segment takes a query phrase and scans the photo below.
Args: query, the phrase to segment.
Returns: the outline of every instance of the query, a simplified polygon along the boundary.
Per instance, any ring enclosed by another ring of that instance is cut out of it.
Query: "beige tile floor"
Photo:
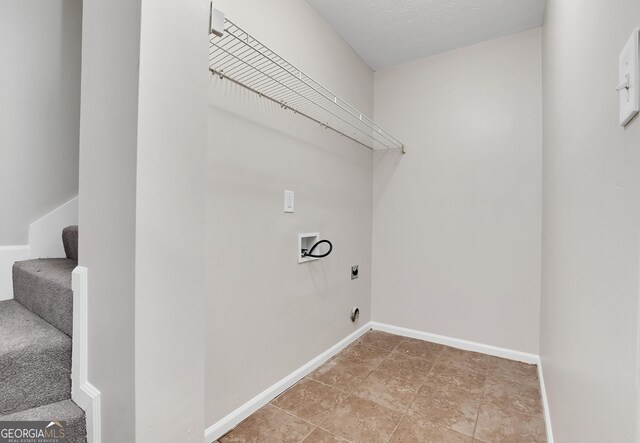
[[[303,442],[308,443],[331,442],[408,442],[453,442],[506,442],[513,443],[546,442],[545,429],[536,366],[512,361],[376,331],[369,331],[363,337],[247,419],[218,441],[222,443],[267,442]]]

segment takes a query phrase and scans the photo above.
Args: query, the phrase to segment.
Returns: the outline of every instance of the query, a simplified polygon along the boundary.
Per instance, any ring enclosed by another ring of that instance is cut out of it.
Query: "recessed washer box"
[[[320,236],[318,232],[314,233],[298,234],[298,246],[297,248],[298,262],[301,263],[317,260],[319,258],[311,257],[306,257],[302,255],[302,251],[305,250],[309,251],[314,244],[320,240]]]

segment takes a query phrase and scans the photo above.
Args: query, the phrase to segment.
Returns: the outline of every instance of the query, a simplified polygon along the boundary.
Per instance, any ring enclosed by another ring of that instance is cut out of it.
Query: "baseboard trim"
[[[73,307],[72,370],[72,400],[86,412],[87,435],[88,443],[101,443],[101,430],[100,391],[88,381],[88,268],[81,266],[77,266],[72,273]]]
[[[205,430],[204,437],[204,443],[210,443],[219,438],[231,430],[245,419],[303,378],[319,367],[350,344],[355,341],[371,328],[371,321],[358,329],[348,336],[293,372],[247,402]]]
[[[538,358],[537,366],[541,392],[542,402],[543,406],[545,423],[547,436],[547,443],[554,443],[554,439],[553,435],[551,419],[548,401],[546,389],[544,380],[542,364],[541,358]]]
[[[508,359],[533,364],[539,363],[539,355],[489,345],[430,333],[387,324],[378,322],[372,322],[372,329],[412,338],[433,342],[465,350],[477,352]]]
[[[30,255],[30,245],[17,245],[15,246],[0,246],[0,301],[13,299],[13,284],[12,267],[15,262],[29,259]]]

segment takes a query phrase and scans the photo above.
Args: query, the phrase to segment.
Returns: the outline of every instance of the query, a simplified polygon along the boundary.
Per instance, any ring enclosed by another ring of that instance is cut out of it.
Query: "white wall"
[[[22,0],[3,0],[0,4],[0,69],[0,209],[0,245],[28,245],[28,225],[78,194],[78,147],[80,108],[80,83],[82,8],[82,0],[54,0],[44,1]]]
[[[373,304],[373,319],[380,322],[531,353],[538,353],[540,282],[541,153],[541,32],[540,28],[393,67],[375,73],[375,121],[407,144],[407,154],[402,156],[396,152],[376,153],[374,169]]]
[[[541,319],[541,355],[556,442],[633,442],[638,415],[635,402],[639,369],[636,365],[639,282],[640,224],[640,122],[636,119],[626,130],[618,125],[618,95],[615,90],[618,79],[618,55],[634,28],[640,26],[640,3],[636,0],[596,1],[548,0],[543,36],[544,70],[543,243],[543,273]]]
[[[204,166],[206,162],[208,4],[203,0],[184,1],[89,1],[84,9],[80,190],[80,265],[88,267],[89,381],[101,391],[102,442],[160,441],[201,442],[204,428],[204,274]]]
[[[135,314],[136,442],[202,442],[204,426],[204,280],[205,196],[204,177],[206,158],[208,64],[208,43],[207,32],[209,7],[207,0],[143,0],[141,25],[136,208]]]
[[[135,438],[134,353],[134,286],[135,278],[136,172],[139,61],[140,45],[140,1],[122,0],[94,0],[85,2],[83,14],[82,85],[80,148],[79,224],[81,228],[79,247],[79,264],[88,268],[88,301],[89,351],[88,380],[101,391],[102,442],[133,442]]]
[[[78,198],[77,196],[29,225],[29,240],[30,254],[31,258],[66,257],[61,236],[62,232],[65,227],[78,224]]]
[[[16,261],[27,260],[30,256],[30,248],[27,244],[20,246],[0,246],[0,301],[4,300],[13,299],[14,295],[13,288],[13,282],[12,269],[13,265]]]
[[[29,225],[28,236],[29,241],[27,245],[0,246],[0,300],[12,299],[14,295],[13,288],[13,275],[12,268],[15,262],[32,258],[65,257],[65,253],[61,236],[64,227],[78,223],[78,198],[76,197],[37,220]]]
[[[370,319],[372,152],[227,82],[211,77],[209,98],[209,132],[207,172],[207,293],[206,424],[210,425],[333,345]],[[293,63],[368,114],[373,110],[373,76],[371,71],[322,19],[302,0],[243,1],[219,0],[215,3],[229,18]],[[296,262],[297,233],[316,232],[334,242],[334,252],[323,260],[302,264]],[[295,192],[295,214],[283,214],[283,192],[286,188]],[[351,306],[360,306],[360,321],[356,326],[348,319]],[[350,267],[360,265],[360,279],[350,281]]]

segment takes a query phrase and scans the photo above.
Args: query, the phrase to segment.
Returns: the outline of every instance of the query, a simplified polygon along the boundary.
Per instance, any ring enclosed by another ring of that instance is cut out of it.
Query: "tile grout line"
[[[485,376],[485,380],[483,384],[483,388],[478,408],[478,411],[476,415],[476,420],[474,424],[474,427],[472,435],[472,439],[475,439],[475,437],[477,426],[479,419],[479,415],[485,396],[489,370],[489,366],[487,366],[487,368]]]
[[[337,387],[321,381],[316,379],[312,376],[314,374],[310,374],[304,378],[309,378],[309,380],[310,380],[323,385],[339,391],[340,392],[347,394],[347,392]]]
[[[443,348],[438,355],[435,360],[431,367],[427,373],[426,379],[428,379],[432,372],[435,367],[436,366],[445,350],[446,346],[443,346]],[[418,394],[418,393],[423,386],[427,383],[423,383],[419,385],[418,389],[411,402],[408,409],[413,405]]]
[[[391,351],[388,351],[386,355],[382,361],[367,375],[363,381],[365,380],[383,364],[389,357],[392,353],[404,340],[403,338]],[[380,349],[382,348],[377,348]]]
[[[418,384],[418,388],[405,412],[397,424],[387,442],[391,441],[400,424],[409,414],[408,412],[411,407],[415,401],[416,398],[420,390],[424,385],[424,383],[420,383],[422,384]],[[427,373],[427,379],[439,360],[446,347],[444,344],[442,349],[436,358],[434,362]],[[398,345],[394,350],[403,342],[407,339],[405,337]],[[416,357],[411,357],[421,360],[426,360]]]
[[[325,428],[319,425],[318,424],[317,428],[323,431],[332,436],[340,439],[348,443],[353,443],[353,441],[348,439],[333,432],[332,432]]]
[[[302,438],[301,442],[309,436],[317,428],[318,428],[326,432],[335,437],[337,437],[352,443],[351,441],[345,438],[335,434],[319,425],[313,423],[296,415],[291,412],[279,407],[275,405],[271,405],[274,407],[287,414],[304,422],[313,426],[313,429],[307,434]]]
[[[442,355],[445,351],[447,347],[443,345],[443,349],[442,349],[428,373],[427,376],[428,377],[432,372],[435,367],[438,363]]]
[[[387,353],[381,362],[362,379],[362,383],[363,382],[368,379],[370,375],[377,370],[389,357],[398,346],[403,342],[404,342],[405,338],[403,338],[394,348],[389,351],[387,351],[387,350],[377,346],[364,343],[359,339],[358,343],[362,345],[363,346],[369,346],[374,348],[375,349],[387,352]],[[350,395],[354,395],[355,394],[349,393],[346,394]],[[380,403],[374,402],[378,405]],[[380,406],[387,407],[383,405],[382,405]],[[357,394],[356,397],[358,397]]]
[[[363,382],[367,379],[386,361],[392,356],[394,352],[407,338],[403,336],[399,343],[390,350],[386,350],[381,347],[370,344],[360,342],[361,345],[366,346],[370,346],[379,350],[383,350],[387,353],[383,360],[362,380]],[[392,438],[399,425],[405,416],[407,412],[404,412],[389,437],[388,441]],[[388,409],[395,412],[401,412],[381,404],[374,400],[370,399],[364,399],[384,408]],[[347,396],[354,396],[360,398],[357,394],[348,393]],[[399,355],[403,357],[400,353]]]
[[[428,372],[427,375],[426,379],[428,380],[429,377],[438,363],[441,357],[444,353],[447,347],[448,346],[444,345],[443,346],[442,350],[438,353],[438,355],[435,360]],[[404,416],[408,415],[408,412],[413,404],[414,404],[420,390],[427,383],[424,383],[420,384],[408,408],[407,407],[407,412]]]
[[[394,429],[387,440],[387,442],[390,442],[393,438],[394,435],[401,423],[404,419],[406,416],[406,414],[403,414],[402,416],[394,428]]]
[[[309,433],[304,436],[299,442],[300,443],[304,442],[304,440],[312,434],[317,428],[315,425],[314,426]],[[298,416],[297,418],[299,418]]]
[[[360,344],[364,346],[368,346],[373,347],[379,350],[385,351],[390,353],[398,347],[404,340],[404,338],[402,341],[397,344],[399,345],[394,346],[394,348],[389,351],[386,349],[380,346],[368,343],[363,343],[362,341],[358,341],[358,344]]]
[[[343,400],[345,400],[353,395],[336,387],[316,380],[311,379],[314,381],[318,383],[328,387],[336,390],[346,395],[345,396]],[[337,437],[346,441],[350,443],[352,443],[352,442],[344,437],[337,435],[334,433],[324,428],[320,425],[314,425],[317,426],[317,427],[335,437]],[[321,423],[323,423],[329,415],[335,411],[335,408],[327,414],[322,420]]]
[[[348,396],[349,395],[351,395],[346,391],[345,391],[340,388],[321,381],[317,380],[309,375],[309,380],[338,391]],[[295,387],[299,382],[294,385]]]
[[[303,437],[300,441],[301,442],[305,439],[316,429],[317,425],[314,424],[300,417],[299,417],[292,413],[275,405],[270,403],[271,406],[285,413],[286,414],[298,419],[306,423],[311,425],[312,427],[311,431]]]
[[[381,350],[387,352],[387,353],[383,359],[366,377],[362,379],[362,383],[372,375],[392,354],[400,345],[400,344],[404,342],[406,338],[403,337],[394,348],[388,351],[381,347],[370,344],[364,343],[360,340],[357,342],[363,346],[369,346],[375,349]],[[354,396],[360,398],[362,398],[357,395],[352,393],[348,393],[336,387],[320,382],[318,382],[338,390],[348,395],[344,399]],[[401,417],[387,441],[389,441],[392,437],[400,423],[406,414],[403,412]],[[367,399],[362,399],[365,400],[370,401],[375,404],[384,408],[394,411],[396,411],[373,400]],[[321,428],[332,435],[336,435],[323,428]],[[335,357],[337,357],[341,354],[339,354]],[[344,438],[342,437],[338,436],[340,438]]]
[[[390,350],[382,361],[365,379],[365,380],[383,364],[393,353],[407,338],[403,337],[394,348]],[[400,419],[397,424],[396,424],[387,441],[388,442],[391,440],[399,425],[403,420],[406,413],[403,413]],[[369,400],[376,404],[386,408],[393,411],[394,410],[373,400]]]

